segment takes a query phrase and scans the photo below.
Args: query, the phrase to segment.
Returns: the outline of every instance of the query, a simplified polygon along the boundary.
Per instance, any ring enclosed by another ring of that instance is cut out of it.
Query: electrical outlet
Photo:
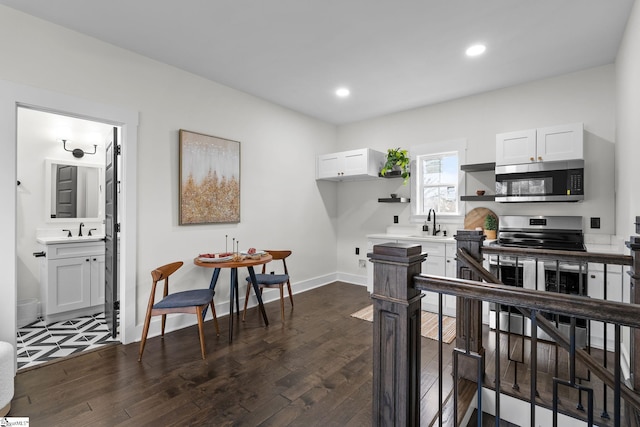
[[[356,247],[355,250],[355,254],[358,255],[359,255],[360,251],[359,247]]]
[[[590,228],[593,229],[600,229],[600,217],[591,217],[590,220]]]
[[[397,215],[396,214],[393,218],[393,223],[396,224],[399,222],[399,219]]]
[[[364,259],[359,259],[359,268],[366,268],[366,264],[368,262]]]

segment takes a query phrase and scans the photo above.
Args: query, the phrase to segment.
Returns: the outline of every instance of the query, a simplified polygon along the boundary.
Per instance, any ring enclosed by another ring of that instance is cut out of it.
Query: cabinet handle
[[[87,262],[89,262],[91,260],[87,258],[86,261]]]
[[[41,252],[34,252],[33,255],[35,257],[45,257],[46,255],[47,254],[43,251],[39,251]]]
[[[542,161],[543,160],[541,156],[539,156],[538,159],[540,161]]]
[[[96,261],[98,259],[94,258],[93,257],[93,261]]]
[[[534,157],[530,157],[530,161],[534,161],[535,160]]]
[[[590,278],[595,279],[596,277],[596,276],[592,274],[591,276],[590,274]]]

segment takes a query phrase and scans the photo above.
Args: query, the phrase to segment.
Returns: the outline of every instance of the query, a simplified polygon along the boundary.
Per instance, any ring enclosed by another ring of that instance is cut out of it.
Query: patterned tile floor
[[[118,339],[112,339],[105,322],[104,312],[90,316],[85,316],[65,321],[46,324],[44,320],[40,319],[17,330],[17,356],[18,370],[30,367],[59,358],[64,357],[87,350],[93,349],[112,342],[118,342]]]

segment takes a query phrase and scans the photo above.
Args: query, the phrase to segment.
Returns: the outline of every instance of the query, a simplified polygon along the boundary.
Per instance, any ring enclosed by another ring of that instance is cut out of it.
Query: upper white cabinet
[[[583,124],[579,123],[569,124],[543,128],[496,134],[496,165],[505,165],[550,161],[583,159]]]
[[[317,156],[316,179],[338,181],[347,180],[370,179],[377,177],[385,161],[385,154],[368,148],[360,149],[321,155]]]

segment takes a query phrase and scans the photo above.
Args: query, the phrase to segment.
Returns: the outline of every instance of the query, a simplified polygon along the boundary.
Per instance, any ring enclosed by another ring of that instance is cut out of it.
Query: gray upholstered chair
[[[170,294],[168,288],[169,276],[179,269],[183,265],[183,261],[179,261],[159,267],[151,272],[153,282],[140,344],[139,355],[138,361],[141,361],[144,350],[149,328],[151,316],[162,315],[162,337],[164,337],[166,319],[166,315],[172,313],[191,313],[196,314],[198,322],[201,352],[202,358],[206,359],[206,352],[203,327],[204,317],[203,313],[207,306],[211,307],[213,317],[218,337],[219,335],[219,327],[214,304],[213,299],[215,292],[210,289],[200,289],[183,291]],[[164,280],[163,299],[155,304],[155,295],[158,282]]]

